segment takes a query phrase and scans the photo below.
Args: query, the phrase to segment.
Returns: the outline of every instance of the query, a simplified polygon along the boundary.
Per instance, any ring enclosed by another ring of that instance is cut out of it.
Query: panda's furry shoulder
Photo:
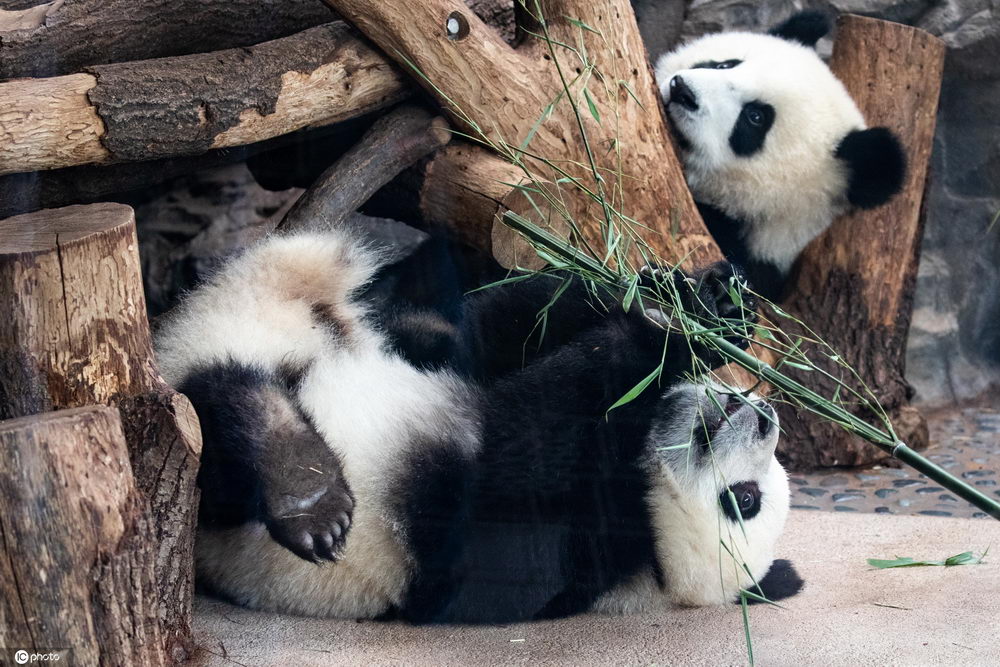
[[[202,498],[196,556],[198,579],[205,588],[249,607],[312,615],[360,618],[397,616],[416,622],[502,622],[569,615],[590,609],[624,612],[671,604],[729,603],[755,579],[764,584],[788,508],[788,482],[773,453],[778,433],[773,409],[756,397],[732,396],[711,385],[682,380],[692,363],[687,342],[665,331],[662,313],[620,308],[620,294],[597,292],[564,276],[533,278],[476,292],[455,309],[372,300],[369,286],[383,270],[379,253],[355,242],[348,230],[266,239],[229,263],[170,315],[157,335],[158,358],[165,376],[189,395],[203,424]],[[707,316],[735,314],[726,288],[730,270],[720,265],[689,279],[676,278],[691,307],[705,307]],[[663,362],[662,381],[610,413],[608,408]],[[545,311],[545,337],[537,337],[541,311]],[[736,557],[722,557],[720,539]]]

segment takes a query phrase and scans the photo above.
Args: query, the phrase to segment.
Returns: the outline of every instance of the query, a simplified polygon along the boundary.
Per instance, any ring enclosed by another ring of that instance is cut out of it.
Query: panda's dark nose
[[[758,432],[761,438],[765,438],[770,434],[772,429],[776,428],[775,421],[775,414],[773,409],[767,401],[761,400],[756,402],[756,407],[760,410],[757,414],[758,422]]]
[[[669,84],[670,102],[676,103],[689,110],[693,111],[698,109],[698,102],[695,94],[679,74],[671,78]]]

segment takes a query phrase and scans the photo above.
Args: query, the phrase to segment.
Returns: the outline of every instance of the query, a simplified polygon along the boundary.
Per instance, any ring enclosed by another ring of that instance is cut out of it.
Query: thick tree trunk
[[[909,158],[908,173],[903,192],[884,207],[843,217],[804,251],[785,308],[809,325],[853,366],[886,409],[900,439],[913,448],[928,445],[927,423],[908,403],[909,389],[904,376],[905,348],[923,228],[921,208],[931,147],[945,50],[943,42],[925,32],[904,25],[848,15],[840,20],[831,66],[861,108],[870,126],[887,125],[899,135]],[[796,468],[863,464],[885,457],[877,448],[810,414],[782,405],[781,417],[786,436],[779,447]],[[784,369],[827,397],[833,395],[834,386],[818,374]],[[810,358],[831,373],[849,380],[844,371],[818,352]]]
[[[614,210],[650,228],[640,235],[666,260],[678,260],[689,254],[695,264],[720,257],[694,206],[666,132],[660,100],[628,0],[549,0],[541,4],[553,45],[529,37],[518,49],[511,49],[457,0],[428,0],[418,3],[324,0],[405,67],[418,69],[417,77],[463,130],[474,134],[480,129],[499,151],[516,153],[523,147],[532,154],[556,161],[590,190],[602,189]],[[606,249],[600,221],[606,216],[603,208],[544,163],[527,157],[524,162],[555,200],[562,199],[586,240],[600,255]],[[436,160],[462,160],[431,171],[483,176],[485,182],[458,185],[477,193],[496,193],[495,173],[509,173],[486,150],[472,149],[463,154],[457,148],[441,152]],[[544,208],[541,216],[520,195],[512,204],[518,213],[566,232],[557,206]],[[468,200],[458,202],[459,210],[442,210],[450,196],[424,192],[445,220],[457,220],[457,214],[471,209],[487,216],[490,206],[467,206]],[[590,159],[576,116],[577,111],[603,181],[598,186],[589,170]],[[485,230],[497,224],[493,217],[465,222],[477,228],[473,238],[486,238]],[[570,88],[573,105],[561,94],[563,88],[553,53]],[[497,236],[490,231],[494,252],[509,263],[511,253],[498,251]],[[594,70],[586,69],[580,54],[585,53]],[[614,212],[610,213],[616,224],[626,224]],[[572,45],[574,52],[554,42]]]
[[[196,417],[187,399],[170,389],[158,375],[154,363],[141,280],[133,213],[126,205],[102,204],[43,211],[0,221],[0,341],[0,419],[28,416],[48,411],[100,403],[119,407],[137,486],[149,508],[155,555],[155,596],[148,604],[156,604],[164,654],[182,658],[190,647],[190,611],[192,591],[192,543],[196,509],[195,479],[200,451],[200,436]]]
[[[54,649],[69,649],[72,654],[59,656],[62,661],[82,665],[165,665],[174,662],[162,635],[155,578],[157,551],[155,531],[151,528],[145,500],[136,487],[117,410],[106,407],[92,406],[0,422],[0,573],[0,645],[48,653]]]
[[[0,174],[41,170],[85,164],[144,160],[202,153],[210,149],[242,145],[289,133],[304,127],[331,124],[391,105],[410,93],[403,75],[347,26],[338,22],[253,47],[173,58],[91,67],[88,72],[44,79],[24,79],[0,84]]]
[[[49,2],[9,0],[0,4],[0,80],[27,77],[48,77],[76,72],[85,67],[110,63],[176,56],[248,46],[283,37],[336,20],[337,16],[318,0],[54,0]],[[514,40],[513,0],[469,0],[469,6],[505,39]]]

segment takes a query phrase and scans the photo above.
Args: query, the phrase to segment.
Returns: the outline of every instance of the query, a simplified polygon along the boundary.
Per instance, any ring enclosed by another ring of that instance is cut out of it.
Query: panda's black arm
[[[745,240],[745,223],[730,216],[719,209],[708,204],[698,203],[697,205],[707,227],[725,257],[744,271],[752,289],[758,294],[775,303],[779,302],[783,295],[786,283],[786,275],[773,263],[756,259],[751,256]]]
[[[197,481],[201,492],[199,518],[203,528],[220,530],[252,522],[263,522],[276,541],[306,560],[335,559],[349,526],[354,503],[339,461],[298,406],[293,393],[302,369],[281,368],[270,370],[229,360],[195,369],[177,389],[190,399],[200,421],[203,439],[201,464]]]

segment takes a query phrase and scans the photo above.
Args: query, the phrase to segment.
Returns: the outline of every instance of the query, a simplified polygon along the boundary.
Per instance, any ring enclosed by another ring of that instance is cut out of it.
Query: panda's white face
[[[744,397],[723,393],[718,387],[687,383],[669,390],[662,399],[662,413],[671,417],[654,423],[648,440],[657,474],[651,502],[655,524],[657,553],[666,581],[666,592],[672,603],[683,605],[704,605],[730,602],[739,597],[739,589],[749,589],[764,577],[773,562],[775,544],[782,531],[789,508],[789,488],[785,472],[774,456],[779,431],[776,414],[769,404],[756,395]]]
[[[731,32],[705,36],[661,57],[655,70],[667,112],[678,139],[688,183],[696,199],[755,226],[748,240],[755,255],[787,269],[803,246],[847,208],[848,173],[845,164],[834,155],[839,144],[850,131],[865,128],[864,119],[844,87],[811,48],[770,35]]]

